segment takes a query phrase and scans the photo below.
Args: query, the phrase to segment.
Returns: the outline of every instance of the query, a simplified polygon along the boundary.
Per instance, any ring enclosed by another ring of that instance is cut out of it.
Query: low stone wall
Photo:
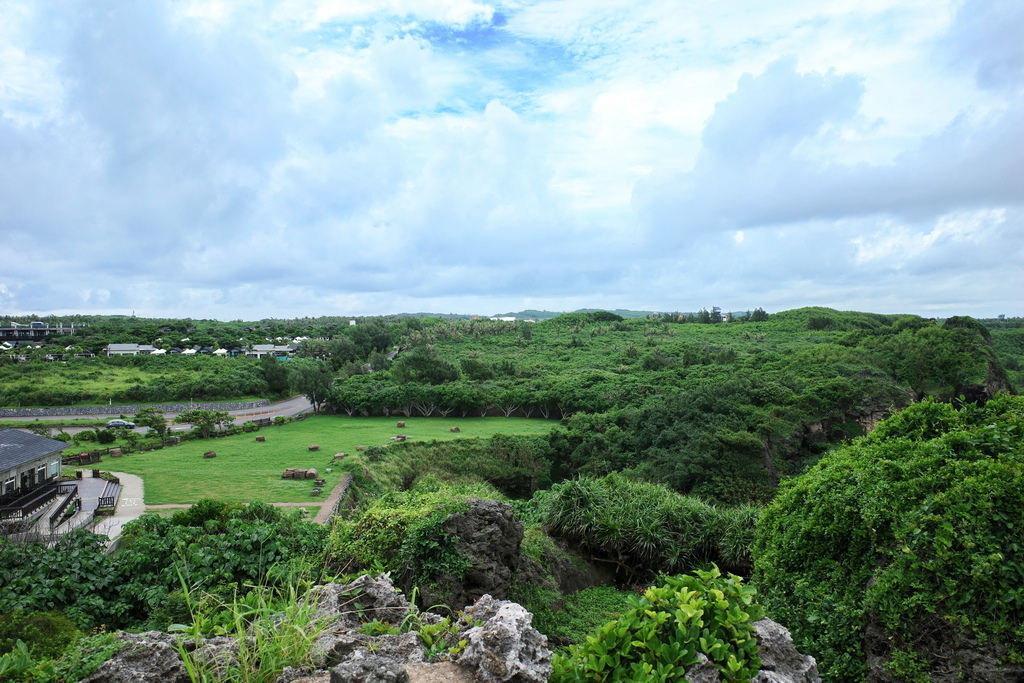
[[[256,401],[224,403],[198,403],[127,405],[89,406],[74,406],[43,408],[12,408],[0,409],[0,418],[9,417],[56,417],[70,415],[128,415],[133,414],[144,407],[152,407],[162,412],[170,412],[179,413],[190,409],[207,410],[225,410],[229,411],[253,409],[269,405],[270,401],[266,399]]]

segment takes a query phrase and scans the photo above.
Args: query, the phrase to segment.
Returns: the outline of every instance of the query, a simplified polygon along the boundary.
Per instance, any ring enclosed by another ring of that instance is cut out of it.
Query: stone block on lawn
[[[318,451],[320,447],[318,446],[320,445],[312,445],[308,446],[308,448],[309,451]]]
[[[208,451],[204,452],[203,457],[206,458],[213,458],[217,457],[215,451],[210,450],[212,451]]]

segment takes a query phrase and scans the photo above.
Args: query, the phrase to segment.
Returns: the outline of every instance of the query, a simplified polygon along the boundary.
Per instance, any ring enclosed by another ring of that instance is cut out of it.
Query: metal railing
[[[115,507],[117,498],[121,488],[118,481],[107,481],[107,482],[101,495],[98,499],[98,508],[111,508]]]
[[[77,486],[72,486],[71,489],[60,502],[54,511],[49,517],[48,522],[51,530],[65,520],[65,517],[69,517],[81,510],[81,500],[78,496]],[[66,514],[73,501],[75,503],[74,510],[71,515]],[[58,489],[65,488],[67,486],[58,487]]]
[[[24,519],[40,508],[47,504],[59,495],[59,486],[44,486],[14,501],[10,504],[0,507],[0,520],[20,520]]]

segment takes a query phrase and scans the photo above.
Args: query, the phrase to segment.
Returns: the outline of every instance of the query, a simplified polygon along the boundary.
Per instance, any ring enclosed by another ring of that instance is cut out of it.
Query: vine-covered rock
[[[823,458],[813,469],[784,488],[762,516],[755,551],[756,580],[767,609],[792,629],[797,646],[822,662],[823,676],[829,681],[954,680],[1023,681],[1020,665],[1024,660],[1024,550],[1020,535],[1024,522],[1024,397],[1001,395],[980,406],[962,400],[959,407],[927,400],[881,422],[872,434]]]

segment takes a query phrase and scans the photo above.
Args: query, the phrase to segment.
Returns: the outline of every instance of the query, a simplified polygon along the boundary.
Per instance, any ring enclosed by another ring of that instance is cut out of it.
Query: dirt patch
[[[466,669],[451,662],[439,662],[435,663],[405,664],[405,668],[409,676],[410,683],[476,683],[479,679]]]
[[[437,663],[407,663],[404,667],[409,676],[409,683],[477,683],[478,679],[469,671],[451,662],[439,662]],[[329,683],[331,676],[327,673],[294,679],[291,683]]]

